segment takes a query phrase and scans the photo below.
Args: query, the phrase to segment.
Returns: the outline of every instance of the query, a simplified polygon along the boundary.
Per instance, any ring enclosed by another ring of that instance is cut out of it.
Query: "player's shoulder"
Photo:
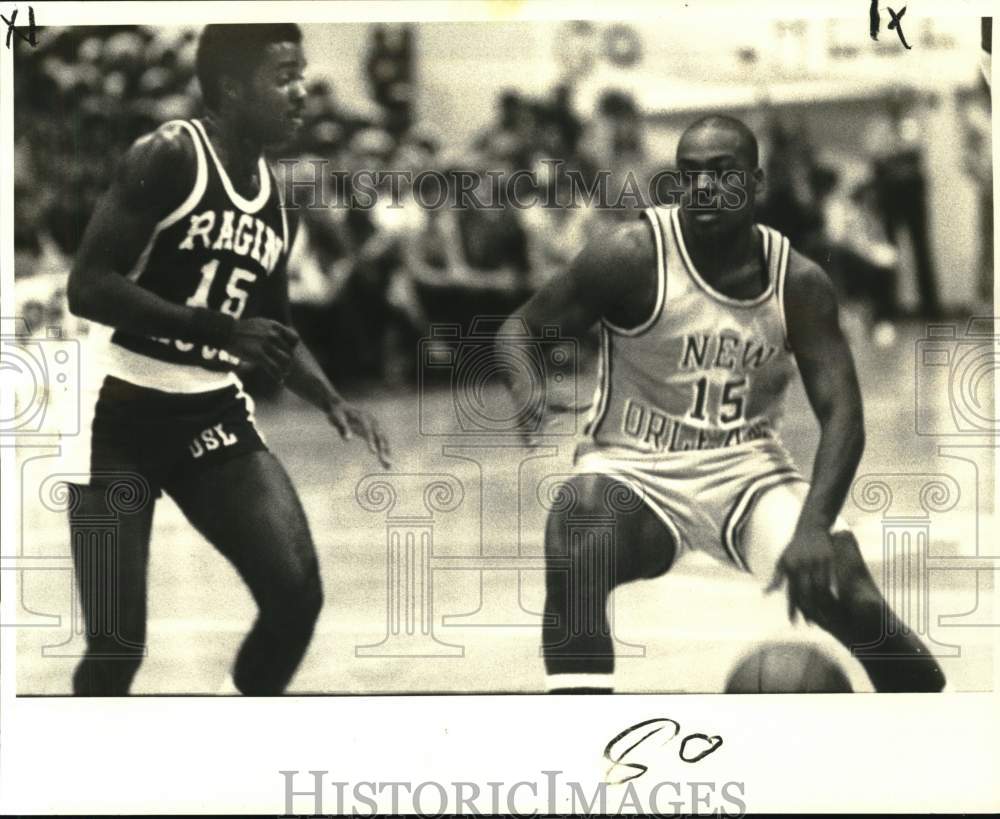
[[[179,119],[162,124],[154,130],[139,137],[133,142],[126,154],[125,161],[129,165],[150,170],[163,168],[182,172],[186,166],[194,167],[197,155],[194,139],[185,123]]]
[[[656,256],[655,241],[647,220],[639,218],[616,224],[601,224],[601,220],[595,220],[588,231],[590,235],[586,252],[595,265],[601,267],[605,276],[609,270],[615,270],[621,276],[631,278],[635,275],[647,275],[650,270],[655,270]]]
[[[118,172],[118,180],[127,195],[132,196],[140,195],[152,202],[160,202],[165,205],[183,201],[194,182],[198,159],[194,138],[181,121],[170,121],[137,138],[128,149],[121,161]]]
[[[572,297],[578,299],[619,327],[632,327],[642,323],[649,314],[656,290],[656,245],[648,221],[637,219],[608,225],[600,219],[588,229],[589,237],[584,247],[571,265],[567,274],[571,280]],[[551,279],[554,288],[564,281],[562,277]]]
[[[645,259],[655,256],[655,242],[648,221],[642,217],[628,220],[614,229],[611,233],[610,239],[615,245],[618,251],[629,257],[639,257]]]
[[[837,295],[834,283],[820,264],[791,247],[784,279],[784,301],[785,313],[792,322],[798,317],[807,322],[820,317],[837,315]]]
[[[834,296],[834,286],[832,281],[821,265],[791,246],[785,274],[785,295],[822,297],[827,295]]]

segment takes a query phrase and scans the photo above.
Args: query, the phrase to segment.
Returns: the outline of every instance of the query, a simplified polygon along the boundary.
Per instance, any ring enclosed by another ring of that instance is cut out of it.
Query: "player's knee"
[[[603,504],[603,495],[609,482],[598,475],[580,475],[570,479],[560,491],[555,507],[548,517],[546,525],[545,550],[548,571],[557,573],[581,569],[588,565],[602,566],[608,563],[607,556],[594,554],[594,550],[605,546],[606,540],[600,536],[588,537],[586,520],[605,518],[608,513]]]
[[[324,595],[318,573],[313,573],[300,589],[300,601],[298,607],[300,617],[311,624],[317,620],[324,604]]]
[[[262,612],[271,621],[283,628],[311,630],[319,616],[324,603],[324,595],[318,571],[311,570],[290,578],[284,583],[273,605],[266,611]]]
[[[832,532],[831,537],[834,544],[838,567],[844,572],[850,574],[869,575],[869,571],[862,555],[860,545],[852,532],[845,530]]]
[[[546,555],[553,557],[563,557],[567,554],[570,538],[569,526],[590,519],[601,518],[606,519],[611,511],[608,507],[607,497],[617,483],[605,476],[597,474],[581,474],[574,476],[560,485],[551,498],[552,510],[547,517],[545,537]]]

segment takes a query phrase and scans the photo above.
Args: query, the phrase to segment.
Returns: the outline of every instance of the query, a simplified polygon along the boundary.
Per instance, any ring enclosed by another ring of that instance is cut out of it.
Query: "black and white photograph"
[[[0,3],[3,16],[0,219],[2,550],[0,773],[2,812],[355,814],[642,813],[997,809],[999,605],[996,506],[998,315],[995,300],[991,23],[988,3],[717,3],[409,2],[388,3]],[[89,724],[100,737],[93,756],[121,760],[114,788],[78,769],[58,796],[31,789],[79,753]],[[169,794],[150,791],[136,758],[158,743],[153,724],[165,726],[159,773],[199,769]],[[843,763],[860,784],[856,793],[824,796],[808,789]],[[218,742],[228,785],[209,791],[206,742]],[[796,782],[785,789],[764,762],[768,755]],[[930,776],[959,747],[968,761]],[[63,746],[46,764],[41,737]]]

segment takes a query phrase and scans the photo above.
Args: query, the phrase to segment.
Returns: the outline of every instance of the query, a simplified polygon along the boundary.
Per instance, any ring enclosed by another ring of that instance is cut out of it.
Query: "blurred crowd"
[[[65,283],[70,264],[96,200],[108,185],[117,161],[134,139],[167,120],[194,116],[198,109],[198,92],[194,72],[196,32],[188,30],[167,31],[131,26],[40,28],[36,48],[19,50],[14,74],[15,92],[14,120],[15,252],[18,309],[31,326],[62,326],[70,321],[65,309]]]
[[[314,86],[309,107],[313,124],[302,141],[300,166],[286,170],[297,178],[311,178],[310,164],[320,159],[349,174],[384,169],[401,174],[395,193],[386,178],[374,207],[342,206],[351,201],[351,190],[338,190],[335,207],[305,209],[290,265],[291,292],[297,326],[318,352],[323,364],[334,376],[375,375],[391,382],[415,378],[417,340],[426,335],[431,324],[453,323],[466,329],[474,316],[507,314],[550,277],[563,269],[586,241],[596,220],[622,219],[625,209],[607,210],[572,202],[571,173],[590,184],[598,167],[632,173],[647,180],[653,171],[642,147],[640,113],[625,95],[608,94],[595,122],[585,124],[574,111],[568,87],[557,87],[547,96],[531,100],[509,90],[498,95],[494,121],[484,125],[466,145],[454,146],[417,122],[400,131],[380,122],[345,123],[332,107],[325,85]],[[462,174],[475,183],[466,200],[490,203],[491,207],[432,207],[428,200],[461,201],[457,189]],[[418,200],[408,182],[431,169],[445,187],[438,196],[432,183]],[[514,207],[509,199],[512,194],[535,205]],[[526,170],[517,186],[506,182],[520,169]]]
[[[364,65],[370,99],[349,108],[323,80],[310,83],[305,126],[293,152],[300,166],[281,162],[280,173],[294,173],[319,159],[342,171],[473,171],[483,189],[475,192],[502,205],[494,208],[424,208],[405,184],[370,207],[348,206],[350,190],[339,189],[329,207],[305,208],[289,264],[290,290],[296,326],[332,378],[406,383],[417,376],[416,344],[434,322],[467,325],[473,316],[505,314],[566,265],[595,229],[628,216],[630,208],[567,207],[570,172],[591,181],[599,168],[612,172],[608,188],[619,187],[627,174],[643,185],[672,159],[650,154],[642,114],[630,95],[609,89],[600,99],[593,116],[584,120],[575,109],[572,88],[563,84],[536,98],[505,89],[497,95],[494,117],[466,144],[457,145],[415,117],[414,61],[419,57],[410,28],[372,26]],[[135,27],[74,28],[48,32],[37,49],[21,53],[15,75],[15,242],[19,308],[32,324],[66,323],[63,292],[67,270],[96,199],[107,185],[115,163],[132,140],[166,120],[199,115],[201,102],[193,73],[196,32]],[[914,258],[922,314],[940,314],[934,266],[928,244],[926,188],[919,138],[914,139],[905,101],[893,102],[864,173],[849,175],[823,158],[804,127],[770,114],[763,138],[768,184],[760,220],[784,231],[798,248],[826,266],[848,300],[865,305],[876,342],[890,343],[898,306],[899,238],[906,233]],[[540,204],[528,208],[503,207],[507,174],[526,168]],[[969,165],[970,177],[990,175],[989,138],[978,145],[987,160]],[[979,181],[985,197],[992,185]]]

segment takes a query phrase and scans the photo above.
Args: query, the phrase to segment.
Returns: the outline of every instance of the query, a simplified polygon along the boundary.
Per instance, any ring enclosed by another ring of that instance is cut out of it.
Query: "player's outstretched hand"
[[[539,446],[544,436],[554,434],[554,430],[560,423],[560,416],[570,414],[577,415],[591,408],[591,403],[569,403],[555,399],[545,400],[546,396],[533,394],[534,385],[527,381],[511,379],[506,385],[512,402],[518,410],[515,416],[515,423],[524,444],[533,448]]]
[[[520,380],[510,379],[505,385],[512,403],[516,409],[513,419],[514,427],[518,433],[524,445],[531,447],[537,446],[537,433],[542,423],[542,402],[538,401],[531,393],[531,387]]]
[[[336,401],[327,412],[327,417],[330,422],[338,431],[344,440],[349,440],[356,434],[363,437],[372,453],[377,457],[383,468],[387,469],[391,468],[391,454],[388,440],[381,430],[377,421],[373,415],[352,405],[345,401]]]
[[[231,340],[227,346],[227,350],[245,361],[261,366],[275,381],[282,382],[291,364],[293,352],[299,341],[298,334],[292,329],[276,321],[265,318],[250,318],[237,321]]]
[[[572,415],[578,417],[592,408],[592,402],[579,402],[569,403],[557,400],[552,400],[545,406],[545,411],[540,420],[537,416],[531,418],[529,422],[531,431],[526,431],[523,436],[529,446],[536,447],[540,445],[544,436],[558,435],[565,436],[576,430],[577,420],[568,423],[562,416]]]
[[[807,622],[824,622],[836,595],[835,585],[835,547],[829,531],[820,527],[796,528],[792,539],[779,560],[774,578],[765,590],[768,593],[775,591],[787,580],[788,607],[789,619],[794,623],[799,611]]]

